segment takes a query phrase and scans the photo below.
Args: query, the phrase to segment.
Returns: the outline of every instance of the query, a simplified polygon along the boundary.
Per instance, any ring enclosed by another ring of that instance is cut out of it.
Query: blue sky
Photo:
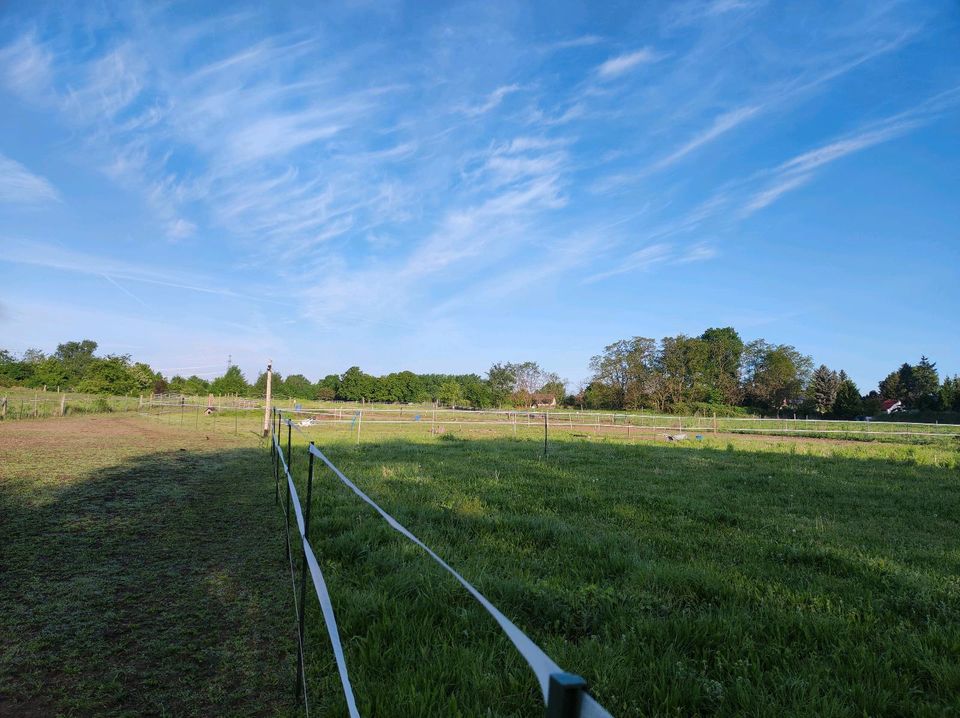
[[[948,374],[960,372],[960,12],[956,2],[781,3],[741,0],[653,3],[406,3],[385,1],[343,3],[104,3],[4,3],[0,18],[0,345],[16,351],[89,336],[106,352],[130,353],[169,373],[215,375],[231,356],[251,376],[271,356],[280,371],[318,377],[357,364],[374,374],[396,370],[483,372],[493,361],[533,359],[576,383],[587,376],[589,358],[613,340],[636,335],[658,337],[733,324],[745,337],[792,344],[832,367],[847,369],[865,392],[899,363],[927,354]]]

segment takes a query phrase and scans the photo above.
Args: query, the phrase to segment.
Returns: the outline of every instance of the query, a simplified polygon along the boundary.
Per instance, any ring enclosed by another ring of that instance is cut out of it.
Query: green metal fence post
[[[583,694],[587,687],[586,681],[582,677],[568,673],[554,673],[550,676],[546,714],[546,718],[578,718]]]
[[[289,419],[287,419],[288,436],[287,439],[287,465],[292,477],[292,451],[291,447],[292,427],[292,421]]]

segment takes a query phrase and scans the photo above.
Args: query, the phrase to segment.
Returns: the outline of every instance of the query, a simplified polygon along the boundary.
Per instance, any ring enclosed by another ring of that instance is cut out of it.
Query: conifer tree
[[[822,363],[813,373],[810,385],[809,395],[815,406],[817,412],[821,415],[829,414],[833,409],[836,399],[840,381],[836,372],[831,370]]]
[[[838,386],[834,403],[832,407],[832,413],[839,418],[851,418],[859,415],[862,411],[863,406],[861,396],[858,388],[854,382],[841,370],[838,380]]]

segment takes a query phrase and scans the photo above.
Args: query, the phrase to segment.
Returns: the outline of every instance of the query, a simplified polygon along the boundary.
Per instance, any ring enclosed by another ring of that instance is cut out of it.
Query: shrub
[[[748,408],[724,404],[718,404],[702,402],[694,402],[682,406],[687,411],[683,412],[693,415],[708,416],[727,417],[747,417],[752,415]]]
[[[91,409],[93,412],[104,413],[112,412],[112,408],[106,396],[98,396],[94,401]]]

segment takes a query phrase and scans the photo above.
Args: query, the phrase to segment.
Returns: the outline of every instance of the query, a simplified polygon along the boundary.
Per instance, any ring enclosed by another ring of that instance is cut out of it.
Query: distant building
[[[556,398],[554,395],[546,393],[535,393],[530,396],[531,408],[546,407],[556,407],[557,403]]]
[[[889,399],[882,402],[880,410],[889,415],[903,409],[902,402],[899,400]]]

